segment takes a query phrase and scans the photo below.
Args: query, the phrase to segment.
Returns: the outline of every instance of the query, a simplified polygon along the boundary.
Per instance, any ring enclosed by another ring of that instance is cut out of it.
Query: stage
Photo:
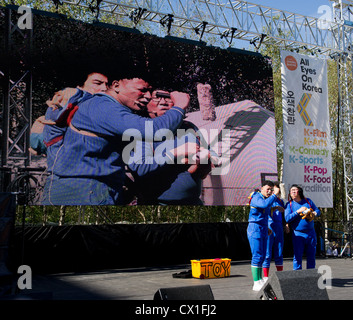
[[[256,292],[252,291],[252,279],[249,261],[236,261],[231,263],[231,269],[230,276],[225,278],[211,279],[183,278],[174,278],[173,274],[183,272],[191,269],[191,265],[179,265],[171,267],[157,267],[101,270],[93,272],[44,274],[33,274],[32,290],[25,289],[19,292],[16,299],[43,300],[142,300],[146,301],[153,300],[155,293],[162,288],[171,288],[189,286],[210,285],[215,300],[258,300]],[[323,265],[327,277],[327,270],[331,270],[332,280],[326,282],[326,289],[330,300],[353,300],[353,261],[349,258],[317,258],[317,270]],[[284,259],[284,271],[292,271],[292,259]],[[269,276],[276,270],[272,263]]]

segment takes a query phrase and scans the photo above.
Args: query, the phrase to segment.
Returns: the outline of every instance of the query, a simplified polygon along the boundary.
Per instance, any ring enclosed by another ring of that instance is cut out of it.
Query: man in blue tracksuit
[[[67,129],[62,144],[58,150],[52,163],[51,173],[46,182],[44,204],[63,205],[104,205],[123,204],[122,191],[125,179],[125,171],[124,150],[129,143],[124,137],[127,130],[132,131],[143,139],[153,139],[160,129],[168,129],[174,132],[178,129],[184,118],[185,110],[188,106],[190,97],[186,93],[172,92],[171,97],[175,105],[162,116],[155,119],[149,119],[134,113],[144,109],[151,98],[150,85],[141,78],[126,78],[113,81],[109,89],[104,93],[99,93],[79,104],[79,108],[73,116],[70,125]]]
[[[72,88],[66,88],[55,93],[52,99],[47,101],[48,108],[45,116],[37,118],[31,129],[30,140],[30,146],[29,151],[34,154],[39,155],[45,155],[49,152],[55,152],[55,149],[60,145],[59,141],[64,129],[59,126],[54,126],[53,124],[47,125],[49,120],[57,120],[57,116],[61,111],[61,110],[67,103],[70,98],[78,102],[80,100],[99,92],[103,92],[107,90],[108,78],[102,73],[94,71],[89,73],[83,83],[79,85],[76,89]],[[49,163],[47,167],[51,167]],[[51,158],[49,155],[49,162]]]
[[[255,291],[259,291],[264,283],[262,276],[262,268],[266,253],[267,239],[269,231],[268,226],[268,217],[270,208],[277,200],[278,190],[273,194],[273,190],[274,185],[272,181],[264,181],[260,192],[255,192],[251,195],[250,206],[250,210],[248,222],[247,234],[252,254],[251,269],[254,282],[253,289]]]
[[[154,141],[150,143],[143,141],[136,141],[136,147],[130,159],[129,167],[134,178],[135,187],[137,191],[138,204],[184,205],[202,205],[203,203],[200,198],[201,192],[201,182],[211,170],[210,160],[205,163],[169,164],[163,161],[159,161],[160,152],[158,151],[166,141]],[[161,116],[174,105],[167,91],[156,90],[152,94],[152,98],[147,107],[147,111],[152,119]],[[192,123],[184,120],[179,129],[178,133],[169,138],[169,143],[176,148],[183,145],[185,143],[192,142],[200,146],[200,140],[198,137],[198,128]],[[158,97],[158,93],[168,95],[165,97]],[[210,154],[208,150],[205,151]]]
[[[293,247],[294,252],[293,263],[293,269],[295,270],[302,269],[302,258],[305,251],[306,251],[307,263],[307,269],[311,269],[315,268],[315,259],[317,239],[314,227],[314,222],[313,220],[315,216],[320,216],[320,211],[311,199],[304,197],[303,190],[299,185],[292,185],[290,189],[289,200],[285,207],[285,218],[292,231]]]
[[[276,268],[277,271],[283,271],[283,246],[284,242],[283,227],[283,221],[282,217],[284,213],[284,203],[282,199],[278,198],[276,202],[272,206],[270,209],[270,212],[268,220],[268,226],[272,233],[268,236],[267,243],[267,247],[266,256],[263,265],[263,273],[264,279],[268,279],[269,273],[270,265],[273,253]],[[280,197],[280,187],[278,182],[274,182],[274,190],[278,191]]]

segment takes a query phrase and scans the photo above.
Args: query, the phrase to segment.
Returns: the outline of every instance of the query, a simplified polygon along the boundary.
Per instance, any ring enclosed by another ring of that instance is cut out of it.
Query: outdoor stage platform
[[[237,261],[231,263],[230,277],[211,279],[185,278],[174,278],[172,274],[183,272],[191,269],[191,265],[181,265],[170,267],[158,267],[102,270],[93,272],[73,273],[65,273],[33,275],[32,290],[25,289],[19,293],[18,298],[56,300],[141,300],[146,301],[154,299],[154,295],[160,288],[171,288],[202,285],[210,285],[215,300],[258,300],[257,293],[252,290],[252,279],[249,261]],[[331,270],[332,280],[325,282],[329,300],[353,300],[353,260],[349,258],[317,258],[317,270],[322,266],[327,266],[331,269],[324,268],[327,277],[327,270]],[[284,271],[292,271],[292,259],[284,259]],[[275,267],[271,263],[270,276],[275,271]],[[308,293],[302,292],[303,296]]]

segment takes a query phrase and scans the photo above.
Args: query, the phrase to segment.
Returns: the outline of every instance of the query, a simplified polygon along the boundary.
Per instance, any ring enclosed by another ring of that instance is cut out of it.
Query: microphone
[[[169,93],[164,92],[160,91],[156,91],[156,93],[155,93],[157,98],[168,98],[170,99],[171,97]]]

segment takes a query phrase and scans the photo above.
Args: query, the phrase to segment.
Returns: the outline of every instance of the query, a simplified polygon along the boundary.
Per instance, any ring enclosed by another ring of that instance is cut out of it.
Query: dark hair
[[[273,181],[267,180],[266,180],[262,183],[262,187],[267,185],[271,187],[274,187],[274,185]]]
[[[304,195],[302,187],[296,184],[293,184],[289,189],[288,200],[293,200],[290,195],[290,192],[291,188],[295,188],[294,187],[298,189],[298,193],[301,199],[304,199],[305,198]]]
[[[279,188],[280,186],[280,182],[278,181],[274,181],[273,183],[275,184],[273,185]]]

